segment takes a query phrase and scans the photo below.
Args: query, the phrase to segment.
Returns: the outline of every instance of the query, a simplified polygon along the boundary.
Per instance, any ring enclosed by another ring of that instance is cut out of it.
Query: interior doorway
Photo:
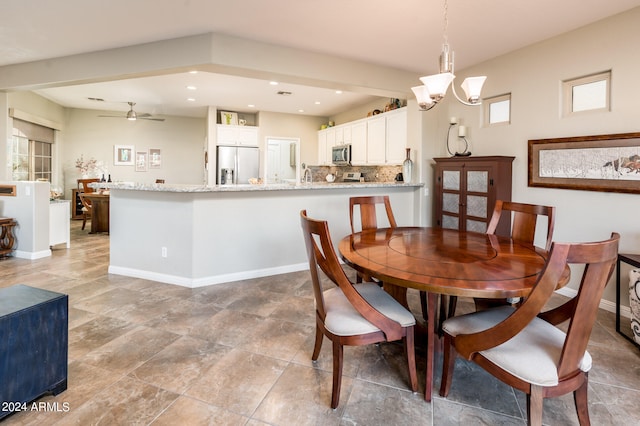
[[[286,183],[295,183],[299,181],[300,177],[300,157],[299,150],[300,138],[289,138],[267,137],[267,152],[265,176],[267,184]]]

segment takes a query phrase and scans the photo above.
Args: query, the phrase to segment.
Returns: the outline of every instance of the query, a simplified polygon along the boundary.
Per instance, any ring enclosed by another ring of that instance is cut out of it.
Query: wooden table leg
[[[427,293],[427,301],[429,317],[429,322],[427,325],[427,351],[425,395],[425,399],[427,402],[431,402],[433,383],[433,377],[435,353],[435,341],[438,331],[438,316],[436,315],[439,295],[438,293]]]

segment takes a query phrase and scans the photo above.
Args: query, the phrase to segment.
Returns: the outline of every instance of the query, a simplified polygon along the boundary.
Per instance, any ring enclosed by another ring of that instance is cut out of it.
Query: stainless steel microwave
[[[335,165],[351,165],[351,144],[346,144],[344,145],[337,145],[332,148],[332,163]]]

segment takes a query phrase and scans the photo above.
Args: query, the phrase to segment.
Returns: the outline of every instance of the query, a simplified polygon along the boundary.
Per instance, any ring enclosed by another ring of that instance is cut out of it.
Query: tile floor
[[[424,349],[419,348],[417,356],[421,393],[409,392],[401,344],[390,344],[346,349],[342,394],[338,409],[329,409],[331,386],[331,345],[326,341],[317,364],[311,363],[314,329],[313,301],[308,273],[302,272],[194,289],[108,274],[108,235],[88,235],[75,220],[72,224],[72,248],[56,247],[51,258],[32,261],[12,258],[0,261],[0,287],[21,283],[70,294],[68,390],[55,397],[45,396],[38,401],[50,403],[47,408],[14,414],[2,421],[7,425],[176,425],[218,424],[229,425],[497,425],[524,425],[525,396],[501,383],[471,364],[458,359],[449,398],[440,398],[435,390],[432,403],[424,402]],[[602,311],[588,347],[595,361],[590,377],[590,412],[593,425],[640,424],[640,351],[615,332],[615,317]],[[544,424],[569,425],[577,424],[571,395],[544,401]],[[418,294],[409,294],[412,308],[418,313]],[[435,379],[439,387],[439,367]]]

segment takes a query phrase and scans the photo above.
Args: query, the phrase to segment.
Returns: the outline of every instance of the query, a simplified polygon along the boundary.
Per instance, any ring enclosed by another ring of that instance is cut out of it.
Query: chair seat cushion
[[[487,359],[512,375],[530,383],[540,386],[554,386],[558,384],[557,368],[566,336],[564,332],[548,322],[536,317],[518,334],[506,342],[493,348],[479,352]],[[443,330],[448,334],[454,337],[460,334],[468,334],[478,332],[489,328],[506,319],[515,309],[509,306],[505,306],[451,318],[443,323]],[[590,370],[592,362],[590,354],[586,350],[579,367],[584,373]]]
[[[376,332],[380,330],[356,311],[339,287],[334,287],[323,292],[326,310],[325,328],[332,333],[339,336],[360,335]],[[376,284],[372,283],[360,283],[353,286],[363,298],[372,306],[384,315],[405,327],[415,325],[415,319],[412,313],[406,309],[392,297]]]

